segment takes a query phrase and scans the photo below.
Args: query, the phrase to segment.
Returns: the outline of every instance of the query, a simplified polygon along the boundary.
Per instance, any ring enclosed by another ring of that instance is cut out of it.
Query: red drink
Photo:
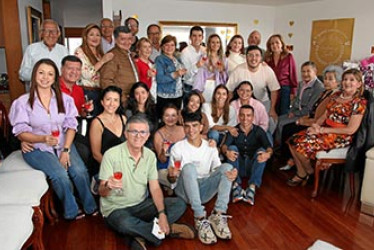
[[[152,69],[152,71],[155,73],[153,74],[157,74],[157,70],[156,69]]]
[[[206,61],[208,58],[205,54],[202,58],[203,61]]]
[[[114,174],[114,178],[117,180],[121,180],[122,178],[122,172],[115,172]]]
[[[60,131],[58,130],[53,130],[51,133],[53,137],[54,137],[58,138],[60,133]]]
[[[165,140],[164,143],[166,147],[167,145],[167,148],[169,148],[171,144],[169,141]]]
[[[217,61],[217,66],[220,66],[221,65],[221,61]]]
[[[88,110],[91,108],[91,104],[89,103],[85,103],[84,106],[85,109]]]
[[[176,160],[175,162],[174,160],[174,167],[179,170],[181,166],[181,161],[180,160]]]

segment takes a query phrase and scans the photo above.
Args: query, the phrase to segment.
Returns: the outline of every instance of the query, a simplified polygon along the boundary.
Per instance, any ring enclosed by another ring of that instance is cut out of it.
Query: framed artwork
[[[27,21],[29,44],[40,41],[40,33],[42,18],[42,13],[39,11],[30,6],[28,6],[27,9]]]

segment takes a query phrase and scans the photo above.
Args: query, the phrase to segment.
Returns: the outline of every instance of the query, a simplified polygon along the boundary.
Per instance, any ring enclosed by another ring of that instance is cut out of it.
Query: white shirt
[[[228,62],[228,72],[229,76],[238,65],[246,62],[246,60],[245,55],[238,53],[229,51],[231,52],[227,58]]]
[[[36,63],[41,59],[46,58],[51,59],[56,65],[60,72],[61,66],[61,62],[64,57],[68,55],[68,49],[62,45],[56,44],[51,50],[45,45],[43,41],[41,41],[29,45],[26,49],[23,58],[20,68],[19,73],[19,78],[23,81],[31,81],[31,77],[33,68]]]
[[[105,53],[106,53],[115,46],[115,40],[113,36],[112,37],[112,41],[111,43],[107,41],[103,36],[101,39],[102,48],[105,55]]]
[[[279,83],[273,70],[267,65],[260,64],[258,70],[255,72],[251,72],[248,68],[246,61],[245,63],[238,65],[235,69],[231,74],[227,83],[226,87],[231,91],[232,91],[238,86],[240,82],[245,81],[250,81],[253,86],[253,93],[255,98],[263,103],[270,100],[268,95],[267,88],[271,91],[275,91],[280,89]]]
[[[219,158],[218,151],[216,147],[210,147],[208,142],[202,138],[202,143],[198,148],[189,143],[187,139],[183,139],[175,144],[171,149],[171,155],[169,163],[169,166],[174,166],[174,159],[181,159],[181,169],[185,164],[191,163],[196,166],[197,174],[198,178],[205,178],[209,177],[214,170],[222,164]]]
[[[183,78],[183,82],[186,84],[193,86],[195,75],[196,75],[198,71],[198,66],[197,68],[196,64],[200,59],[205,52],[205,47],[201,46],[200,47],[199,51],[196,51],[196,50],[192,45],[188,45],[181,53],[181,60],[184,66],[187,70],[187,71]]]
[[[161,49],[157,50],[156,48],[152,46],[152,50],[151,54],[149,58],[152,62],[155,62],[156,57],[160,55],[161,53]]]
[[[221,125],[230,126],[236,126],[237,124],[236,112],[234,108],[230,105],[229,108],[229,119],[227,124],[224,124],[223,116],[221,116],[217,122],[214,122],[212,115],[211,103],[204,103],[202,107],[202,111],[206,114],[209,124],[209,128],[211,128],[216,125],[223,126]]]

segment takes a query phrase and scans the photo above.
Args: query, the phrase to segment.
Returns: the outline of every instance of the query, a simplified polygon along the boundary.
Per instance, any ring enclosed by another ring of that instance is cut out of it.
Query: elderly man
[[[175,223],[183,214],[187,206],[181,198],[163,198],[162,190],[159,185],[155,154],[149,149],[143,146],[150,135],[148,122],[142,115],[135,115],[130,118],[126,125],[125,134],[127,141],[106,151],[103,157],[99,175],[100,183],[99,192],[101,196],[101,210],[105,220],[110,227],[121,234],[128,235],[134,238],[132,245],[133,248],[138,247],[137,249],[145,249],[145,240],[150,243],[157,246],[161,244],[161,239],[157,237],[159,232],[175,237],[190,239],[194,238],[194,231],[189,226]],[[154,219],[158,218],[159,230],[153,233]],[[152,198],[148,198],[148,188],[150,193]]]
[[[56,21],[49,19],[45,19],[42,24],[40,33],[42,41],[31,44],[27,47],[23,57],[22,63],[20,67],[19,74],[19,78],[23,81],[27,82],[31,81],[32,70],[36,62],[43,58],[48,58],[52,60],[56,64],[59,69],[61,68],[61,62],[62,58],[69,54],[67,48],[57,43],[61,33],[58,25]],[[29,84],[27,84],[26,89],[28,92],[29,88]]]
[[[133,36],[133,40],[131,45],[130,50],[132,53],[136,53],[136,45],[139,39],[138,39],[137,35],[139,31],[139,22],[136,18],[132,17],[128,17],[124,22],[124,25],[128,27],[130,29]]]
[[[106,53],[111,49],[114,47],[115,43],[113,35],[114,27],[112,20],[108,18],[103,18],[100,23],[101,33],[102,37],[102,41],[101,41],[103,52]]]
[[[111,85],[114,85],[121,88],[123,90],[121,99],[124,104],[127,99],[131,88],[134,83],[138,81],[138,75],[136,67],[131,57],[130,51],[131,43],[132,45],[133,36],[130,30],[127,26],[118,26],[114,31],[115,44],[114,48],[109,51],[113,53],[113,59],[105,64],[101,69],[100,74],[100,84],[103,89]]]
[[[260,46],[261,40],[261,35],[259,31],[258,30],[254,30],[249,34],[247,42],[248,44],[248,46]],[[262,59],[264,59],[265,50],[261,48],[262,55]]]
[[[161,53],[160,43],[161,35],[161,29],[159,25],[155,24],[152,24],[147,27],[147,35],[152,44],[152,52],[149,59],[155,62],[156,57],[160,55]]]

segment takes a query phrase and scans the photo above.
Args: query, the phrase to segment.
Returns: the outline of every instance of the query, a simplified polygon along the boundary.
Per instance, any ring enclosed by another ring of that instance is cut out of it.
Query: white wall
[[[252,5],[228,4],[222,3],[181,1],[171,0],[119,0],[103,0],[103,16],[112,18],[112,10],[117,11],[122,10],[122,19],[124,20],[129,16],[137,14],[140,22],[139,32],[139,36],[146,36],[146,27],[152,23],[156,23],[161,20],[166,21],[191,21],[214,22],[221,22],[238,23],[239,33],[243,35],[246,41],[249,33],[254,29],[258,29],[262,33],[264,37],[268,37],[274,31],[274,26],[275,8],[271,7],[256,6]],[[255,26],[253,20],[258,19],[259,23]],[[265,41],[261,44],[265,46]],[[104,4],[110,2],[112,3],[106,4]]]
[[[102,18],[103,11],[102,10],[102,0],[91,0],[87,1],[71,0],[58,0],[63,2],[62,7],[63,8],[64,24],[65,27],[84,27],[90,23],[94,23],[98,24]]]
[[[355,18],[352,46],[351,60],[358,60],[370,56],[370,51],[371,47],[374,43],[373,27],[374,21],[374,0],[358,0],[354,1],[348,0],[330,0],[328,1],[323,1],[310,3],[290,5],[276,8],[275,16],[275,25],[274,32],[284,35],[286,42],[294,44],[294,53],[297,64],[300,65],[305,61],[309,60],[311,32],[313,20],[333,19],[346,18]],[[291,27],[289,25],[289,20],[294,20],[295,24]],[[290,32],[295,33],[290,40],[287,35]]]

